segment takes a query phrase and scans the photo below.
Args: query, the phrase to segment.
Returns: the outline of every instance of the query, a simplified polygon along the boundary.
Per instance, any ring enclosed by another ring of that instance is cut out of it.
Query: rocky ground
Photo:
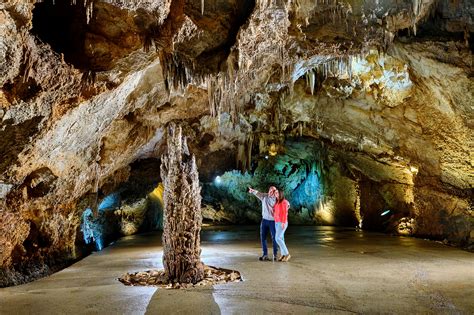
[[[202,286],[210,286],[218,284],[223,284],[229,282],[237,282],[242,281],[242,277],[238,271],[209,266],[204,266],[204,279],[194,284],[192,283],[168,283],[164,278],[164,272],[161,270],[152,270],[135,272],[126,274],[119,279],[119,281],[128,286],[158,286],[170,289],[184,289]]]

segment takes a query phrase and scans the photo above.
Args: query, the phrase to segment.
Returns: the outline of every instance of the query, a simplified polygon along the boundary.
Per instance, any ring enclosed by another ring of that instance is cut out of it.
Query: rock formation
[[[384,230],[437,239],[468,247],[473,245],[473,90],[473,54],[474,7],[471,1],[442,1],[254,0],[51,0],[35,1],[4,0],[0,5],[0,286],[19,284],[50,273],[89,252],[84,235],[84,212],[91,211],[86,217],[99,218],[99,205],[110,193],[120,193],[123,204],[127,199],[132,204],[150,193],[161,180],[155,170],[165,147],[165,125],[176,120],[185,130],[203,182],[215,192],[214,178],[236,170],[246,170],[250,181],[259,178],[258,171],[275,166],[290,167],[270,170],[275,174],[303,179],[316,176],[327,186],[315,203],[293,209],[294,220],[336,224],[355,223],[366,229]],[[238,213],[225,205],[231,198],[222,191],[219,198],[210,194],[203,197],[230,220],[248,220],[259,215],[252,205]],[[314,159],[314,166],[299,167],[293,162]],[[295,191],[304,191],[303,181],[296,184]],[[316,151],[304,156],[306,144]]]
[[[200,236],[202,220],[201,207],[201,191],[195,158],[188,150],[186,138],[182,136],[182,127],[171,124],[169,128],[167,144],[167,153],[162,157],[161,172],[164,184],[163,239],[163,259],[166,281],[172,283],[196,283],[204,279],[204,268],[200,258],[201,251],[200,242]]]
[[[189,287],[241,281],[241,276],[238,271],[204,265],[200,259],[201,252],[200,237],[202,221],[201,202],[201,190],[195,158],[189,151],[186,138],[182,134],[182,128],[172,123],[168,126],[166,153],[162,156],[161,173],[164,188],[163,195],[164,204],[163,217],[163,262],[164,270],[151,270],[143,272],[127,273],[118,280],[126,285],[156,285],[168,288],[185,288]]]

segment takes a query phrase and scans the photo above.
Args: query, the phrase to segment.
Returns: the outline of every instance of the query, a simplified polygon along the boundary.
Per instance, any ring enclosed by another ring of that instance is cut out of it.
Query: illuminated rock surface
[[[160,197],[152,194],[161,181],[158,171],[166,140],[164,129],[169,122],[180,121],[196,159],[203,186],[204,213],[206,220],[234,223],[258,222],[260,214],[254,200],[248,200],[244,190],[247,183],[258,184],[261,191],[271,182],[283,184],[293,205],[289,222],[311,224],[359,225],[365,229],[431,238],[473,249],[473,159],[473,54],[474,7],[471,1],[315,1],[237,0],[205,2],[194,0],[83,0],[29,1],[9,0],[0,2],[0,286],[20,284],[54,272],[124,234],[152,230],[160,226]],[[120,205],[104,212],[98,209],[105,198],[117,193]],[[217,175],[222,179],[231,191],[215,187]]]

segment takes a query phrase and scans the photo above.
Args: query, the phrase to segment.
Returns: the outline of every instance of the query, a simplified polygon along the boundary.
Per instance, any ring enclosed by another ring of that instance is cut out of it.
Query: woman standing
[[[277,201],[274,207],[274,214],[276,234],[275,238],[280,248],[282,257],[281,255],[279,261],[287,262],[291,257],[286,246],[284,239],[284,234],[288,226],[288,210],[290,206],[289,202],[285,199],[283,190],[279,190],[275,194]]]

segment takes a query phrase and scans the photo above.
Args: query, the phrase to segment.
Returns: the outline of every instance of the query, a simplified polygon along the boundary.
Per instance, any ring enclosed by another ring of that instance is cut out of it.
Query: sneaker
[[[280,262],[284,260],[286,256],[284,255],[280,256],[281,257],[277,260],[279,261],[280,261]]]
[[[259,261],[270,261],[270,260],[267,255],[261,255],[263,256],[259,257]]]
[[[286,262],[290,260],[291,259],[291,255],[289,254],[283,257],[285,258],[281,260],[285,262]]]

